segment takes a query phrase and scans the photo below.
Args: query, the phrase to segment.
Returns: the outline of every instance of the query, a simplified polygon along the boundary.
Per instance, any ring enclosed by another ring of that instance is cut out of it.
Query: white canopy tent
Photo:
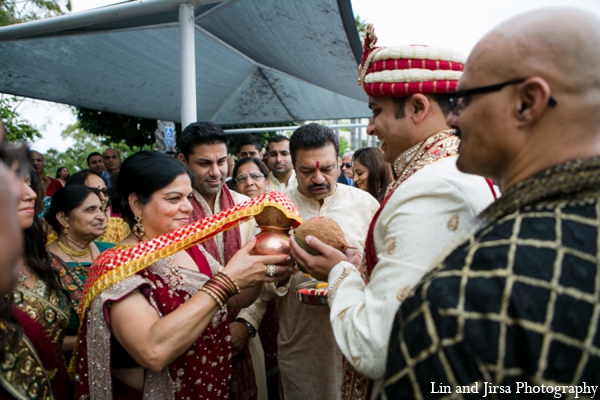
[[[212,121],[219,124],[277,123],[321,119],[359,118],[369,115],[364,92],[356,83],[361,48],[349,0],[138,0],[43,20],[0,28],[0,92],[70,104],[81,107],[149,118],[181,122],[185,125],[196,120]]]

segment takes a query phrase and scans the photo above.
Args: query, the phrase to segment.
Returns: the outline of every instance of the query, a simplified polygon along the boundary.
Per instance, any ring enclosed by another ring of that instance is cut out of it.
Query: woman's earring
[[[70,227],[66,226],[65,225],[63,232],[65,235],[68,233],[68,228]]]
[[[142,237],[143,237],[145,233],[145,229],[142,224],[142,216],[140,215],[135,215],[135,218],[136,222],[132,229],[132,233],[136,239],[140,242],[142,241]]]

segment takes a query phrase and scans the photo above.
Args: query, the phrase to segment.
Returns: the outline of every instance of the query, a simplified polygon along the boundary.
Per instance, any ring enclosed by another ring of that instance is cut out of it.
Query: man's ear
[[[410,117],[413,121],[416,124],[422,121],[426,117],[429,112],[431,105],[428,97],[420,93],[416,93],[411,96],[408,101],[409,103]]]
[[[184,163],[184,164],[188,165],[187,159],[185,157],[180,151],[176,156],[177,158],[178,159]]]
[[[533,76],[522,83],[518,93],[518,102],[515,108],[515,115],[520,125],[527,125],[540,118],[549,105],[551,94],[551,90],[548,84],[543,78]]]
[[[134,215],[140,215],[141,213],[141,204],[139,201],[137,194],[133,193],[131,193],[128,198],[128,202],[130,207]]]

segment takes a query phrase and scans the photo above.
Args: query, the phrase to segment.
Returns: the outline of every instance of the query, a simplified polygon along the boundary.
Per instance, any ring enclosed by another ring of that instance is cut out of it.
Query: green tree
[[[93,152],[101,152],[109,147],[117,149],[120,153],[122,159],[136,152],[143,150],[152,150],[153,146],[149,145],[141,146],[129,146],[123,141],[116,143],[107,142],[105,138],[93,135],[81,128],[79,122],[70,125],[61,133],[61,137],[65,139],[70,138],[74,139],[75,144],[63,152],[60,152],[55,149],[50,149],[45,153],[46,167],[46,172],[53,177],[59,166],[66,166],[71,173],[87,168],[87,156]]]
[[[12,25],[13,24],[43,18],[47,18],[64,14],[64,12],[71,9],[71,0],[0,0],[0,26]]]
[[[342,157],[344,157],[343,156],[349,148],[349,144],[347,139],[343,136],[340,136],[339,138],[340,148],[340,152],[339,156]]]
[[[66,166],[72,174],[87,167],[87,155],[96,151],[101,151],[103,146],[101,140],[90,134],[81,128],[77,122],[68,126],[61,134],[62,139],[72,138],[75,144],[64,151],[60,152],[55,149],[50,149],[45,153],[46,169],[47,173],[53,176],[59,166]]]
[[[102,111],[98,111],[89,109],[77,108],[77,119],[82,129],[95,135],[102,138],[102,143],[106,144],[111,143],[125,143],[125,145],[134,147],[151,146],[156,142],[155,133],[157,126],[156,120],[130,116]],[[237,129],[271,127],[279,126],[280,124],[267,124],[243,124],[222,126],[223,129]],[[270,138],[277,134],[276,132],[260,132],[251,134],[257,137],[265,147]],[[228,149],[231,154],[235,153],[236,134],[230,137]],[[181,134],[182,128],[181,124],[176,123],[176,132]],[[291,123],[288,125],[299,125],[299,123]]]
[[[17,109],[19,107],[23,100],[13,96],[9,97],[0,97],[0,118],[3,122],[7,131],[7,136],[6,140],[10,142],[33,141],[34,139],[41,138],[41,134],[27,121],[18,114]]]
[[[157,127],[157,121],[153,119],[149,119],[82,108],[77,108],[77,119],[81,128],[90,133],[99,137],[104,144],[124,142],[128,146],[140,147],[153,145],[156,141],[155,134]],[[176,131],[181,133],[181,125],[176,123]]]

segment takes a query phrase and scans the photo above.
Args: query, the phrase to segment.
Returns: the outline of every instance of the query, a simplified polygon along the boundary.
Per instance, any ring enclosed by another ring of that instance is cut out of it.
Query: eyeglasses
[[[353,163],[342,163],[341,165],[342,169],[344,167],[349,169],[353,167]]]
[[[265,177],[265,175],[259,172],[253,172],[249,174],[244,174],[238,175],[235,179],[235,183],[240,184],[245,183],[248,178],[249,177],[256,181],[261,179]]]
[[[0,159],[5,166],[12,170],[19,179],[25,178],[30,173],[29,150],[27,145],[16,146],[5,142],[0,145]]]
[[[93,190],[92,191],[99,195],[102,194],[106,197],[108,197],[109,191],[108,187],[107,189],[106,187],[101,189],[96,187],[91,187],[89,188]]]
[[[525,79],[519,79],[482,87],[463,90],[448,94],[448,99],[450,106],[450,110],[453,114],[457,115],[465,108],[468,103],[465,99],[469,100],[469,96],[494,92],[499,91],[509,85],[519,84],[527,80]],[[548,103],[551,106],[555,106],[557,103],[553,96],[550,96]]]

